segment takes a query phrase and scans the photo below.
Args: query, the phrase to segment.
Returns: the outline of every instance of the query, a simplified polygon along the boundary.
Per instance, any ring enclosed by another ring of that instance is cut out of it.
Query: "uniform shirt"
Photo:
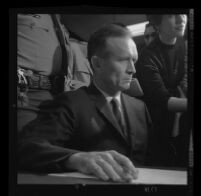
[[[18,49],[17,52],[18,60],[17,58],[18,66],[25,69],[29,69],[38,73],[39,74],[48,76],[51,75],[55,75],[59,72],[61,68],[62,58],[62,53],[60,45],[52,19],[51,15],[45,14],[18,14],[18,18],[17,41],[17,45]]]

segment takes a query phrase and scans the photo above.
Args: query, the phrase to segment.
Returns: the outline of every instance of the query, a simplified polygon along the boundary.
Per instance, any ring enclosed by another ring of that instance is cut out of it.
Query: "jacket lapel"
[[[107,101],[106,101],[104,97],[103,98],[102,100],[98,98],[96,102],[96,107],[104,116],[115,128],[116,129],[121,133],[121,132],[120,128],[115,119],[112,113],[110,106]]]
[[[127,123],[126,122],[127,128],[127,132],[130,145],[132,146],[133,142],[135,139],[135,132],[136,128],[135,124],[134,119],[136,119],[135,113],[134,111],[132,106],[131,108],[132,103],[130,103],[130,99],[127,99],[125,95],[122,92],[122,102],[124,109],[125,118]]]
[[[112,112],[111,106],[109,104],[106,100],[102,93],[92,84],[89,88],[92,96],[91,97],[94,101],[96,107],[99,112],[106,118],[108,122],[112,124],[116,131],[126,140],[126,139],[121,130],[120,127],[117,122]]]

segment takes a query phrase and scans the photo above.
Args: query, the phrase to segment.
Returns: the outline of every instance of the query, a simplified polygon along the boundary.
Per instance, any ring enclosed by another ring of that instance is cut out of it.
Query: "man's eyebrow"
[[[119,56],[118,59],[123,60],[128,60],[132,59],[135,63],[138,59],[138,56],[131,56],[133,57],[129,56],[126,56],[122,57],[124,56]]]

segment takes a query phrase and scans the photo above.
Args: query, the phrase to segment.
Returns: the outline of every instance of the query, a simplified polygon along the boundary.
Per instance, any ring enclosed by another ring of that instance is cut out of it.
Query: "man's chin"
[[[124,91],[130,89],[130,83],[126,84],[125,84],[121,86],[121,90]]]

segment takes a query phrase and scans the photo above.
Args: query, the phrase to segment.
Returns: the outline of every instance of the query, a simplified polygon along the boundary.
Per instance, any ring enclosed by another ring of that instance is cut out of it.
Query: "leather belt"
[[[23,68],[18,68],[18,86],[21,92],[24,92],[29,89],[48,90],[52,92],[53,94],[57,94],[63,92],[64,90],[64,86],[65,76],[63,75],[61,75],[47,76],[36,73],[31,70],[21,69]]]
[[[18,69],[18,82],[19,86],[23,86],[25,89],[25,85],[27,88],[34,89],[39,89],[50,90],[52,87],[51,81],[49,76],[47,76],[35,73],[31,70],[27,70],[19,68]]]

